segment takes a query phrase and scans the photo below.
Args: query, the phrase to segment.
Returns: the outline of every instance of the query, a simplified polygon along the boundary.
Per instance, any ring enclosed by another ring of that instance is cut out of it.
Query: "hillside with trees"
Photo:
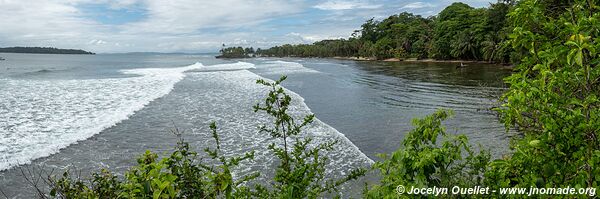
[[[43,54],[95,54],[95,53],[77,49],[62,49],[50,47],[8,47],[4,48],[0,48],[0,53],[24,53]]]
[[[508,12],[516,3],[511,0],[502,0],[489,6],[488,8],[475,8],[463,3],[454,3],[442,10],[437,16],[425,17],[406,12],[391,16],[380,21],[373,19],[368,20],[347,39],[325,40],[310,44],[284,45],[255,51],[258,56],[288,57],[361,57],[381,60],[391,58],[404,59],[411,58],[424,59],[428,58],[442,60],[465,60],[484,61],[500,63],[508,63],[513,56],[518,61],[518,57],[507,43],[508,35],[513,28],[506,22]]]

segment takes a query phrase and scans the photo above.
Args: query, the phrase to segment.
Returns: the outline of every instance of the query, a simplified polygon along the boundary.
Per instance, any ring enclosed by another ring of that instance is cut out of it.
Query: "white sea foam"
[[[257,127],[261,124],[271,124],[271,118],[261,113],[254,113],[251,107],[262,100],[268,92],[268,88],[254,83],[258,79],[264,78],[246,70],[239,70],[235,71],[217,71],[189,74],[184,83],[191,85],[198,85],[193,89],[181,94],[184,101],[186,107],[193,106],[194,112],[203,116],[201,120],[210,121],[216,121],[219,128],[219,132],[222,152],[231,156],[239,155],[252,149],[256,152],[254,161],[243,165],[241,171],[235,171],[240,176],[252,171],[272,171],[273,164],[277,162],[267,148],[270,143],[278,143],[282,145],[281,140],[272,138],[266,133],[258,132]],[[328,157],[329,161],[327,173],[332,176],[341,176],[351,168],[372,164],[373,162],[348,139],[334,128],[317,119],[304,132],[301,136],[312,138],[315,145],[331,141],[337,141],[333,151],[327,152],[323,150],[322,155]],[[313,113],[304,102],[304,98],[294,92],[287,90],[288,94],[293,98],[293,102],[289,110],[290,114],[300,119],[305,115]],[[208,131],[205,127],[199,126],[192,130],[207,138],[193,144],[197,146],[210,146],[213,142]],[[210,102],[212,103],[197,103],[197,101]]]
[[[235,63],[225,64],[221,64],[206,66],[204,66],[198,70],[202,71],[212,71],[231,70],[242,70],[251,69],[255,68],[255,65],[251,63],[243,62],[239,62]]]
[[[268,117],[258,116],[251,110],[251,106],[263,98],[266,93],[266,88],[255,83],[256,79],[263,78],[245,69],[255,68],[253,64],[242,62],[237,63],[205,66],[199,63],[185,67],[173,68],[152,68],[121,70],[125,74],[135,75],[133,77],[123,78],[80,80],[30,80],[0,79],[0,83],[6,84],[0,87],[0,93],[7,93],[0,100],[0,171],[16,165],[27,163],[34,159],[57,153],[61,149],[79,141],[84,140],[124,120],[154,100],[171,92],[175,84],[184,78],[186,71],[203,71],[199,73],[188,73],[189,78],[185,82],[191,81],[192,89],[199,89],[180,93],[183,106],[210,121],[217,121],[221,130],[228,132],[222,135],[222,142],[225,154],[238,155],[249,149],[257,151],[255,162],[242,169],[241,174],[258,169],[267,170],[275,162],[266,147],[270,142],[278,142],[265,134],[261,134],[256,131],[257,124],[269,123]],[[335,140],[339,142],[333,152],[323,154],[330,158],[330,165],[335,169],[331,172],[342,173],[351,167],[372,163],[373,162],[342,134],[330,126],[317,119],[306,131],[306,136],[313,138],[315,143],[322,143]],[[264,69],[279,68],[283,65],[290,66],[278,70],[284,74],[302,71],[315,71],[291,62],[272,62],[271,65],[261,65]],[[294,99],[294,103],[290,110],[293,115],[299,116],[311,113],[303,98],[294,92],[288,91]],[[208,138],[203,140],[199,146],[205,146],[212,142]],[[196,128],[194,132],[205,132]]]
[[[151,68],[124,70],[120,71],[125,74],[135,75],[134,77],[124,78],[73,80],[46,80],[0,79],[3,85],[0,89],[1,96],[0,101],[0,170],[4,170],[16,165],[27,163],[34,159],[50,155],[69,145],[88,138],[126,119],[152,101],[169,93],[177,82],[184,78],[184,71],[203,68],[203,64],[197,63],[189,66],[176,68]]]
[[[278,61],[268,61],[264,63],[257,66],[257,69],[263,69],[265,70],[265,74],[284,75],[295,73],[318,73],[320,72],[303,66],[302,64],[295,62],[291,62],[276,60]]]

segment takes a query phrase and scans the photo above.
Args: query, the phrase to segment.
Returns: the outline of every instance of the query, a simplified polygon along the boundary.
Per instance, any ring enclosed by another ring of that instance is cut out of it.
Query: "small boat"
[[[1,57],[0,56],[0,61],[7,60],[5,59]]]

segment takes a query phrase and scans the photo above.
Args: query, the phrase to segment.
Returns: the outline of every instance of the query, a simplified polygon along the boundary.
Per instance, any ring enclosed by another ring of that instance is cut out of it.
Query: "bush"
[[[517,52],[524,52],[523,57],[514,74],[506,79],[511,88],[503,95],[504,105],[498,110],[507,127],[515,127],[523,133],[523,138],[516,140],[512,145],[514,152],[511,157],[492,162],[490,172],[485,176],[496,185],[503,187],[565,187],[569,186],[577,188],[596,187],[600,186],[600,107],[600,66],[600,58],[597,54],[600,50],[600,2],[596,0],[580,0],[558,3],[551,1],[539,1],[527,0],[519,3],[510,15],[510,19],[515,28],[510,41]]]
[[[397,185],[402,185],[408,189],[413,186],[417,188],[440,187],[445,187],[447,188],[455,186],[466,187],[472,187],[478,185],[483,185],[483,181],[482,177],[485,171],[490,158],[489,151],[482,151],[478,153],[472,150],[468,143],[467,137],[463,135],[453,136],[446,134],[445,129],[441,124],[443,120],[452,115],[452,111],[443,110],[439,110],[434,113],[421,119],[414,119],[412,124],[416,127],[408,133],[402,143],[402,147],[391,154],[381,154],[380,156],[383,160],[374,164],[372,167],[378,170],[381,177],[380,183],[366,190],[364,196],[366,198],[396,198],[399,196],[410,198],[411,195],[398,195],[396,191]],[[443,139],[441,144],[437,142],[439,138]]]
[[[158,155],[148,151],[136,160],[138,164],[125,173],[124,179],[119,179],[109,171],[104,169],[99,173],[94,173],[89,183],[79,179],[75,180],[70,176],[69,170],[65,172],[61,178],[50,176],[49,181],[52,189],[50,193],[50,197],[69,198],[215,198],[220,197],[231,198],[235,196],[247,196],[251,195],[250,189],[242,184],[257,177],[258,173],[251,174],[234,181],[230,170],[241,162],[253,158],[254,152],[247,152],[244,156],[228,158],[220,154],[220,146],[215,125],[213,122],[210,126],[216,143],[216,149],[205,148],[205,151],[210,158],[219,162],[217,167],[198,161],[196,152],[190,151],[189,144],[182,139],[179,131],[173,131],[179,138],[175,151],[168,157],[159,160]]]
[[[301,129],[313,121],[315,115],[309,115],[305,116],[302,123],[297,123],[287,112],[292,99],[279,84],[287,78],[285,76],[274,82],[268,82],[264,80],[259,80],[256,82],[271,88],[267,98],[263,104],[258,104],[253,107],[255,111],[264,111],[274,119],[274,123],[271,127],[263,126],[260,127],[261,132],[269,133],[272,137],[283,139],[283,148],[272,143],[269,148],[281,162],[277,168],[273,184],[274,190],[259,189],[260,196],[266,198],[317,198],[324,192],[332,193],[338,189],[336,188],[348,181],[356,179],[365,174],[366,170],[361,168],[352,170],[349,175],[337,181],[329,180],[325,180],[325,169],[327,158],[318,154],[322,150],[332,150],[333,145],[337,142],[329,142],[320,144],[313,148],[308,147],[312,140],[309,138],[295,138],[293,144],[288,147],[289,139],[294,137],[301,133]]]

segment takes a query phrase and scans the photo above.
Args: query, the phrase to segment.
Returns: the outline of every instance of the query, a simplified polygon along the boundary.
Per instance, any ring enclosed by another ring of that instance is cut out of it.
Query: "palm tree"
[[[497,52],[500,47],[500,46],[495,40],[493,35],[487,35],[485,40],[481,43],[482,45],[482,51],[484,59],[488,60],[488,62],[493,62],[491,61],[496,60],[499,58],[497,54]]]
[[[466,58],[468,53],[471,53],[472,58],[477,59],[477,45],[471,33],[472,32],[468,32],[464,31],[456,35],[451,43],[450,48],[451,46],[451,55],[456,58]]]

